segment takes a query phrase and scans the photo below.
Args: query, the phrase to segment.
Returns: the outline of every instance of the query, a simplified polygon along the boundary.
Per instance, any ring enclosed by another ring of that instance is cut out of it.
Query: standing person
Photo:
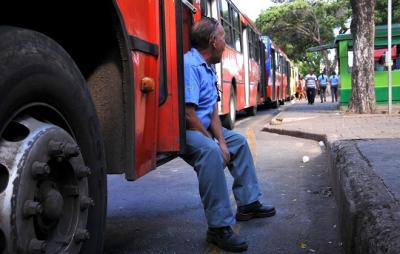
[[[331,88],[332,103],[333,102],[337,102],[337,92],[339,84],[339,78],[333,70],[331,77],[330,75],[328,82],[329,81]]]
[[[393,69],[400,70],[400,46],[397,46],[397,56],[395,60],[395,68]]]
[[[248,246],[245,240],[233,231],[231,227],[237,220],[244,221],[254,218],[274,216],[275,208],[270,205],[262,205],[259,200],[261,196],[252,156],[246,140],[242,135],[226,129],[221,126],[217,106],[218,95],[215,85],[217,81],[216,72],[213,65],[220,62],[225,48],[224,29],[218,21],[208,18],[204,18],[194,25],[191,32],[191,44],[193,48],[184,55],[185,94],[186,140],[186,150],[182,158],[193,167],[197,174],[200,194],[208,224],[207,241],[216,245],[222,249],[229,251],[245,251]],[[238,208],[236,214],[236,220],[230,205],[230,200],[224,170],[226,165],[234,179],[232,189]]]
[[[313,69],[310,69],[309,73],[305,76],[304,81],[305,79],[306,90],[308,102],[308,104],[314,104],[315,97],[316,93],[317,82],[317,78],[315,74]]]
[[[325,69],[318,78],[318,86],[320,90],[320,93],[321,103],[326,102],[326,90],[328,81],[328,77],[329,76],[325,75]]]
[[[298,74],[296,84],[296,91],[295,96],[297,100],[301,100],[301,76],[302,75]]]

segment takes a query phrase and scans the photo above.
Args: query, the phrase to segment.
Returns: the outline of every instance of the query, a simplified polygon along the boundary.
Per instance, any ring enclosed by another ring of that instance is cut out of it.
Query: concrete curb
[[[398,201],[390,194],[381,178],[376,175],[372,167],[363,155],[357,145],[358,142],[363,142],[363,140],[353,140],[339,141],[332,137],[324,135],[299,131],[264,127],[263,131],[279,134],[325,142],[329,154],[331,179],[339,214],[339,220],[342,240],[344,244],[345,253],[350,254],[379,254],[383,253],[400,254],[400,206]]]
[[[358,142],[364,142],[361,140],[350,140],[348,141],[336,141],[329,145],[330,155],[332,164],[331,169],[333,183],[333,187],[339,212],[339,218],[341,233],[346,253],[369,254],[387,253],[394,254],[400,253],[400,207],[398,202],[390,193],[387,189],[381,178],[376,175],[374,171],[357,146]]]

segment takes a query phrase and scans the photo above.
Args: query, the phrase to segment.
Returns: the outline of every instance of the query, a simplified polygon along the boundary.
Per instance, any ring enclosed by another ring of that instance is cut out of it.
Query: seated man
[[[274,206],[262,205],[259,201],[261,196],[252,156],[246,140],[242,135],[226,129],[221,126],[217,106],[216,72],[213,64],[220,63],[225,46],[224,30],[221,24],[214,19],[204,18],[194,25],[191,32],[191,44],[193,48],[184,55],[184,71],[186,129],[186,150],[182,158],[193,167],[197,174],[200,194],[208,224],[207,241],[216,245],[222,249],[229,251],[245,251],[248,247],[246,242],[230,228],[238,220],[244,221],[254,218],[273,216],[275,212]],[[236,215],[236,220],[231,208],[228,190],[224,172],[226,165],[234,178],[233,193],[238,207]]]

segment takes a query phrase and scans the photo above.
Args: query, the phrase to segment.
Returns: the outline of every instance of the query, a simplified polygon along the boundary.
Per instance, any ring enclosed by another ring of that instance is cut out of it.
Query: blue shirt
[[[193,48],[184,55],[184,75],[185,97],[185,103],[191,103],[196,105],[196,114],[199,119],[206,129],[210,126],[212,114],[217,100],[217,92],[215,84],[217,80],[215,69],[211,66],[207,64],[201,54],[195,49]]]
[[[319,81],[321,86],[326,86],[327,84],[327,77],[328,76],[324,75],[321,74],[318,78]]]
[[[331,84],[331,86],[337,86],[339,82],[338,76],[336,75],[331,75],[329,79],[329,80]]]
[[[395,69],[400,69],[400,55],[398,57],[397,55],[395,62],[396,60],[395,65]]]

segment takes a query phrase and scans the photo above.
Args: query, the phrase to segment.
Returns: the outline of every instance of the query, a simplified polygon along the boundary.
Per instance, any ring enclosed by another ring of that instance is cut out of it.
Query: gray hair
[[[206,49],[209,45],[209,39],[215,37],[217,30],[217,28],[220,23],[215,19],[207,17],[203,17],[200,21],[193,25],[191,32],[191,46],[197,49]]]

